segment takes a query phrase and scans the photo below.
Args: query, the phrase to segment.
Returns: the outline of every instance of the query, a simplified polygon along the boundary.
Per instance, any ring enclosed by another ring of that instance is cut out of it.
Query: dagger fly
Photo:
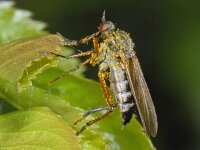
[[[97,108],[90,110],[74,123],[76,124],[83,120],[84,118],[93,113],[105,110],[107,111],[105,113],[86,123],[77,133],[77,136],[88,127],[94,123],[99,121],[105,118],[111,114],[115,108],[119,108],[120,113],[121,111],[122,123],[124,126],[129,123],[133,115],[134,111],[134,105],[136,105],[138,110],[141,122],[145,131],[147,135],[156,136],[157,132],[157,118],[153,102],[146,83],[138,60],[135,53],[134,48],[134,44],[128,33],[120,29],[116,29],[114,24],[110,21],[105,21],[105,10],[102,17],[102,22],[99,26],[97,32],[82,39],[78,41],[65,39],[64,45],[72,47],[92,41],[93,47],[91,51],[84,52],[73,55],[68,57],[57,54],[54,55],[65,58],[73,58],[77,57],[88,56],[89,57],[85,61],[78,65],[73,69],[66,72],[57,78],[52,81],[53,82],[66,75],[70,72],[75,70],[87,64],[94,66],[98,66],[99,69],[98,74],[99,81],[101,85],[104,95],[107,106]],[[113,101],[108,89],[106,82],[107,79],[110,83],[110,87],[114,96],[114,101]]]

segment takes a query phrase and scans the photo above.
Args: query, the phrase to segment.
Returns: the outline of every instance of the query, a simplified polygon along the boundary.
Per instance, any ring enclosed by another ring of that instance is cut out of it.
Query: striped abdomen
[[[134,111],[134,106],[133,99],[134,99],[129,86],[125,71],[121,68],[117,66],[116,67],[114,66],[115,67],[110,67],[110,82],[111,88],[114,94],[116,101],[118,104],[120,111],[121,113],[122,111],[123,125],[125,125],[130,122],[131,119]]]

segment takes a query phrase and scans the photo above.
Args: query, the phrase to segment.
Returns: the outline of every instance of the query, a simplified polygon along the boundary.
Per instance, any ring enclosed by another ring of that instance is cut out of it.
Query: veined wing
[[[135,99],[136,103],[139,113],[144,129],[148,135],[150,135],[153,137],[155,137],[157,133],[158,124],[157,122],[157,118],[154,105],[148,88],[141,69],[139,62],[136,56],[134,54],[134,56],[130,58],[126,58],[124,53],[122,51],[121,53],[121,58],[123,62],[128,79],[131,90]]]

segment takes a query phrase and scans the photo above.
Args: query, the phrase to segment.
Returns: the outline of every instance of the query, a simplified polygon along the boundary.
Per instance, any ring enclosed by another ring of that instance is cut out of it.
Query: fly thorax
[[[101,38],[104,40],[108,38],[109,34],[108,32],[104,32],[101,34]]]
[[[114,35],[112,35],[114,32],[114,30],[109,30],[107,31],[106,31],[101,34],[101,38],[104,40],[108,39],[110,37]]]
[[[91,54],[90,63],[93,67],[94,66],[98,64],[99,64],[104,61],[106,54],[102,51],[101,51],[98,53],[95,52]]]
[[[118,49],[123,51],[127,58],[130,58],[134,56],[135,54],[134,48],[135,44],[134,43],[130,37],[129,34],[124,31],[120,30],[117,30],[115,36],[116,43],[118,43]]]

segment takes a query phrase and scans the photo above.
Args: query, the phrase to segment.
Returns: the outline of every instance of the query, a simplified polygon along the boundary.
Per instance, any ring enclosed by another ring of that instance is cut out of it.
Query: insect
[[[89,115],[93,113],[105,110],[107,111],[105,113],[86,123],[76,134],[79,135],[83,131],[89,126],[105,118],[111,114],[114,109],[118,107],[122,117],[122,123],[124,126],[129,123],[132,118],[134,111],[134,106],[136,102],[136,104],[143,127],[147,135],[156,136],[158,127],[157,122],[157,118],[153,102],[146,83],[138,60],[135,53],[134,48],[134,44],[128,33],[124,31],[115,28],[115,25],[110,21],[105,21],[105,11],[103,12],[102,21],[98,28],[98,32],[88,36],[78,41],[72,40],[65,38],[65,45],[72,47],[77,45],[86,43],[91,40],[93,44],[92,50],[76,54],[68,57],[53,53],[55,55],[59,57],[67,58],[73,58],[78,57],[89,56],[90,57],[81,63],[75,68],[71,70],[66,72],[58,77],[51,82],[53,82],[68,74],[69,72],[74,71],[79,68],[87,64],[91,64],[93,66],[98,66],[99,69],[98,74],[99,81],[101,85],[105,98],[106,106],[97,108],[90,110],[86,113],[79,119],[74,123],[77,124]],[[114,96],[115,101],[114,103],[107,87],[106,80],[110,81],[110,87],[112,91]]]

